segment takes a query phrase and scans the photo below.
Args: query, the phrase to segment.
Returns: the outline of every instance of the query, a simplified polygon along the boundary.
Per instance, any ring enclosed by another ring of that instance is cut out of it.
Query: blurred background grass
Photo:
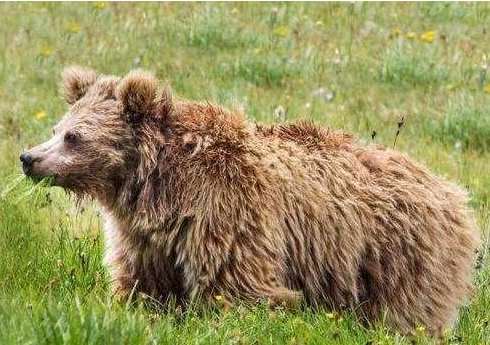
[[[40,189],[27,197],[18,197],[30,189],[30,184],[14,179],[20,172],[18,157],[22,150],[48,138],[52,127],[67,108],[58,95],[59,74],[64,66],[74,64],[89,66],[104,73],[121,75],[135,68],[147,68],[171,84],[178,95],[194,99],[207,100],[229,106],[241,104],[251,119],[269,122],[276,121],[279,113],[289,120],[309,118],[329,127],[343,128],[353,133],[364,143],[375,142],[392,147],[399,121],[405,122],[395,147],[406,152],[438,173],[467,187],[486,242],[480,254],[475,296],[463,310],[454,332],[447,334],[446,343],[490,344],[488,324],[490,305],[490,268],[488,250],[488,216],[490,192],[489,156],[490,140],[490,76],[488,72],[490,5],[485,3],[123,3],[94,2],[88,3],[0,3],[0,343],[216,343],[402,343],[411,341],[390,335],[380,326],[370,330],[363,329],[350,317],[308,311],[293,313],[278,312],[270,313],[264,308],[212,312],[208,315],[163,313],[157,314],[145,308],[113,305],[108,294],[107,276],[101,262],[103,243],[99,233],[101,225],[96,209],[87,204],[78,212],[62,191]],[[416,342],[426,343],[422,328]],[[3,193],[14,181],[17,185],[8,193]]]

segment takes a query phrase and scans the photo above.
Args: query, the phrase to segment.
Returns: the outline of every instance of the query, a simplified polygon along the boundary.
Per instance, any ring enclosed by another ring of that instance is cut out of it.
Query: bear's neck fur
[[[172,102],[169,106],[169,98],[162,97],[154,113],[144,119],[135,129],[135,134],[138,157],[121,172],[117,172],[110,190],[96,197],[102,206],[120,219],[132,224],[133,231],[140,227],[159,227],[181,215],[192,213],[193,201],[201,191],[187,189],[188,183],[214,170],[220,173],[239,170],[237,166],[239,154],[244,150],[242,139],[250,134],[243,115],[239,112],[229,112],[216,105],[185,101]],[[179,196],[174,192],[179,191]]]

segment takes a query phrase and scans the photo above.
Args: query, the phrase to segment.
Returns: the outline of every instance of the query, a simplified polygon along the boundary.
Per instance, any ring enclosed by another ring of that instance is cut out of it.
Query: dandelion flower
[[[276,36],[280,37],[284,37],[288,36],[289,32],[289,28],[287,27],[288,26],[282,25],[275,28],[274,33]]]
[[[414,39],[416,35],[415,32],[407,32],[405,35],[406,38],[409,39]]]
[[[397,36],[401,34],[401,30],[398,28],[394,28],[391,30],[391,34],[394,36]]]
[[[106,1],[96,1],[93,3],[93,7],[96,9],[100,9],[99,10],[105,9],[108,5],[108,2]]]
[[[38,120],[42,120],[46,118],[47,117],[47,113],[44,111],[39,111],[35,114],[35,118]]]
[[[70,23],[69,22],[67,29],[70,33],[77,33],[82,29],[81,24],[74,22]]]
[[[40,54],[42,57],[47,58],[51,56],[52,54],[52,49],[49,47],[45,47],[41,50]]]
[[[490,84],[487,84],[483,89],[484,92],[488,94],[490,94]]]
[[[423,41],[425,42],[432,43],[435,39],[435,32],[433,31],[429,31],[421,34],[419,38]]]

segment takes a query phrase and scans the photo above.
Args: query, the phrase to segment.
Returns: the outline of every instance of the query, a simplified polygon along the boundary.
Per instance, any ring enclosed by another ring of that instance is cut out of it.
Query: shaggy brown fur
[[[107,220],[105,234],[107,247],[106,260],[112,274],[114,291],[125,294],[135,289],[161,300],[173,295],[184,302],[196,297],[211,299],[216,295],[253,301],[264,298],[275,304],[294,304],[301,300],[312,306],[324,306],[336,310],[353,308],[359,316],[369,321],[384,320],[399,331],[408,332],[419,323],[435,334],[448,327],[469,292],[473,259],[477,243],[477,230],[467,207],[465,193],[458,187],[441,179],[400,153],[372,146],[361,147],[348,135],[306,123],[286,124],[273,127],[250,124],[241,113],[227,111],[215,105],[173,99],[169,89],[158,95],[156,78],[144,72],[133,72],[121,80],[74,68],[65,73],[62,88],[71,109],[55,130],[53,139],[29,151],[35,162],[29,173],[35,177],[54,176],[56,184],[98,200]]]

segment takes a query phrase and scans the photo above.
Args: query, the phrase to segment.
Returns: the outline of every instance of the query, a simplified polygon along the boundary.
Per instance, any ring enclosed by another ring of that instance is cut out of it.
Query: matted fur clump
[[[242,114],[213,105],[172,98],[171,90],[158,91],[156,77],[138,70],[121,79],[71,67],[64,75],[63,93],[71,106],[62,121],[56,126],[51,140],[24,153],[24,171],[34,178],[53,176],[55,184],[81,195],[88,195],[100,203],[107,221],[105,228],[106,261],[112,275],[114,292],[127,294],[134,290],[164,301],[169,295],[185,302],[195,298],[212,301],[215,295],[252,301],[265,299],[274,304],[321,306],[335,310],[352,309],[364,320],[374,322],[382,319],[397,330],[407,333],[418,324],[436,334],[448,327],[470,291],[472,267],[478,236],[464,193],[459,187],[436,176],[401,153],[373,146],[361,147],[347,134],[304,123],[263,126],[248,122]]]

